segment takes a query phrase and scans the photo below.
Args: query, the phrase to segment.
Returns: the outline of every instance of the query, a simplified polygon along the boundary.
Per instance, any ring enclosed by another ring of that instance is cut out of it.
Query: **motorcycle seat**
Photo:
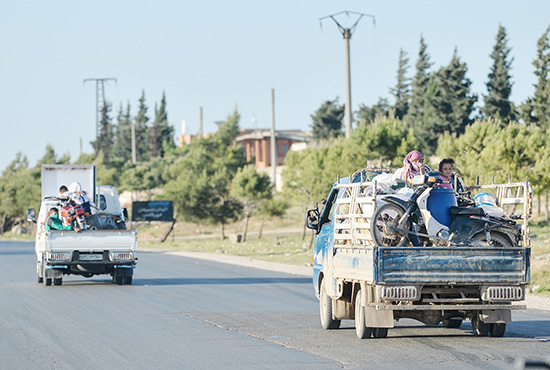
[[[450,212],[451,216],[464,215],[468,215],[468,216],[472,215],[477,216],[485,216],[485,213],[483,209],[479,207],[467,207],[451,206],[450,208]]]

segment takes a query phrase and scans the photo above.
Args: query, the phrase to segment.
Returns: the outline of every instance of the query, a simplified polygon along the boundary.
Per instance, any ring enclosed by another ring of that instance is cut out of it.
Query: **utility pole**
[[[375,17],[371,15],[349,11],[343,11],[331,15],[320,18],[319,20],[322,27],[322,21],[327,18],[331,18],[336,24],[344,37],[345,43],[345,50],[346,64],[345,68],[346,78],[346,92],[345,115],[345,135],[346,139],[349,138],[351,131],[352,114],[351,105],[351,88],[350,65],[350,54],[349,41],[359,22],[364,16],[373,18],[373,24],[375,24]],[[352,14],[358,17],[354,24],[348,28],[341,26],[339,22],[334,18],[342,14],[348,15]]]
[[[89,81],[96,81],[96,138],[99,137],[101,131],[100,122],[101,111],[105,103],[105,97],[104,82],[112,80],[117,83],[116,78],[90,78],[82,80],[84,84]]]
[[[271,92],[272,113],[271,136],[271,143],[270,141],[271,149],[271,161],[273,181],[273,192],[276,193],[276,178],[277,170],[276,172],[277,164],[277,152],[275,132],[275,97],[274,90],[272,87]]]
[[[203,108],[204,107],[200,106],[199,119],[199,126],[198,135],[197,135],[199,139],[202,139],[203,137]]]

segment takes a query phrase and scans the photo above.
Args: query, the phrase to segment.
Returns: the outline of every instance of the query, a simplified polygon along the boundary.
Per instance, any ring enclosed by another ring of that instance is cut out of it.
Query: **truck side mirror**
[[[307,218],[306,226],[310,229],[316,230],[318,229],[319,221],[320,217],[318,209],[312,209],[307,211],[306,220]]]
[[[123,208],[122,210],[122,214],[125,220],[129,220],[128,211],[128,209],[127,208]]]
[[[27,214],[26,218],[28,222],[31,222],[36,223],[36,213],[34,208],[30,208],[32,209],[27,209]]]

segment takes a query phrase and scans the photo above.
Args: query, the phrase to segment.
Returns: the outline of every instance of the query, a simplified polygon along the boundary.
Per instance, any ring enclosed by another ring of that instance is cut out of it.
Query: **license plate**
[[[80,254],[79,259],[81,261],[98,261],[103,260],[103,255],[101,254]]]

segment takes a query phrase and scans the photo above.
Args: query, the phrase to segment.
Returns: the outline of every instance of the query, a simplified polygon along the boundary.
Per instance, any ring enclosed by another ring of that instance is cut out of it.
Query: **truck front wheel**
[[[324,329],[339,329],[341,322],[341,320],[337,320],[333,319],[332,304],[332,298],[326,293],[325,280],[324,278],[321,282],[320,293],[320,314],[321,324]]]

